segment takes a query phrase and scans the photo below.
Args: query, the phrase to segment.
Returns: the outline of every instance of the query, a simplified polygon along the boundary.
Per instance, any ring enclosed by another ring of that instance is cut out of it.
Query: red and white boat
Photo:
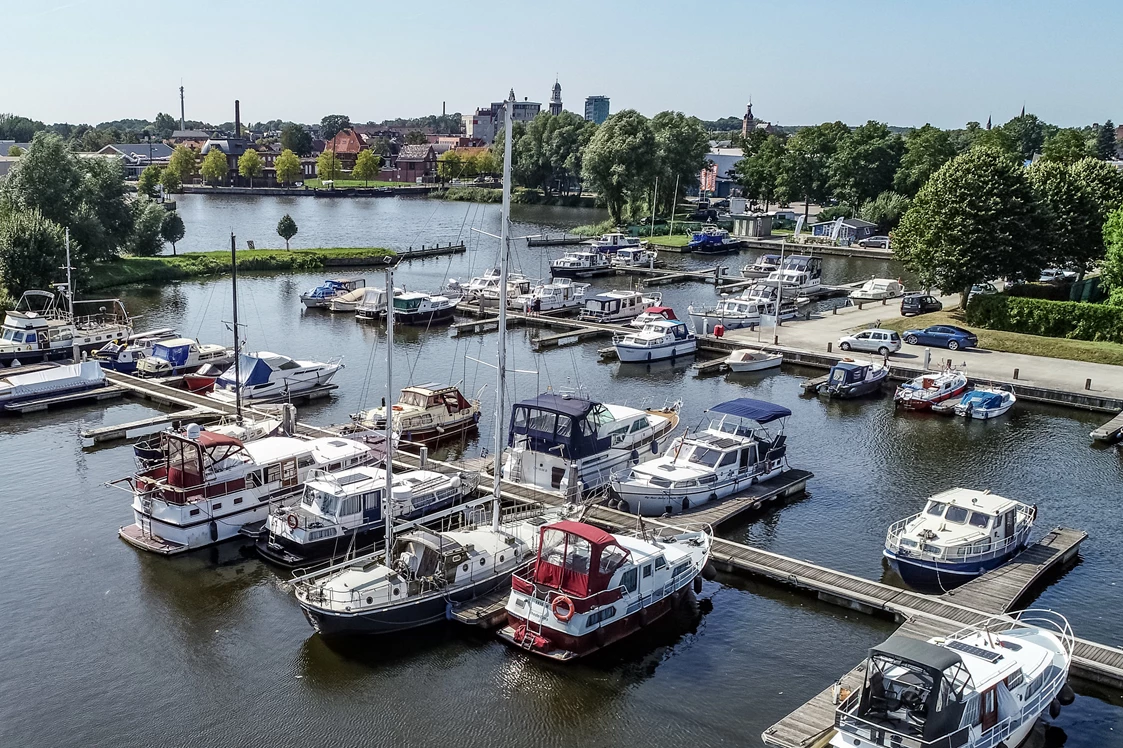
[[[206,364],[197,371],[192,373],[188,373],[183,376],[184,386],[189,392],[204,394],[211,391],[213,389],[217,379],[227,367],[220,366],[213,364]]]
[[[703,569],[707,567],[712,543],[712,532],[708,526],[701,529],[662,529],[649,540],[632,535],[612,534],[585,523],[566,520],[541,527],[538,555],[528,570],[512,576],[512,591],[507,605],[508,625],[498,633],[503,639],[530,652],[563,662],[595,652],[649,625],[673,609],[693,588],[697,592],[701,587]]]
[[[895,405],[899,405],[907,409],[929,409],[934,405],[962,394],[967,389],[967,378],[962,372],[951,370],[926,373],[897,387],[894,397]]]

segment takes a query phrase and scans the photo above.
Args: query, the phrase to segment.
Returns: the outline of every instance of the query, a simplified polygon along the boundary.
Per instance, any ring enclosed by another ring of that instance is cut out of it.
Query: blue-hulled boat
[[[172,328],[164,328],[157,330],[135,334],[122,341],[110,341],[93,353],[92,358],[100,363],[101,368],[128,374],[134,373],[140,360],[151,355],[154,347],[157,343],[177,337],[176,331]]]
[[[954,488],[932,496],[922,512],[892,524],[887,533],[884,554],[906,583],[918,589],[946,590],[1003,565],[1026,546],[1036,517],[1036,507],[982,491]]]
[[[365,279],[336,278],[327,280],[322,284],[302,294],[300,298],[305,307],[310,308],[328,307],[333,299],[355,290],[365,287]]]
[[[889,372],[888,368],[881,364],[871,362],[861,363],[850,360],[844,360],[835,364],[830,370],[827,381],[818,386],[817,393],[828,397],[849,398],[860,397],[877,392],[886,380]]]
[[[687,245],[688,249],[698,254],[721,254],[736,251],[740,246],[740,241],[733,238],[728,231],[712,225],[707,225],[697,232],[693,233],[691,238]]]

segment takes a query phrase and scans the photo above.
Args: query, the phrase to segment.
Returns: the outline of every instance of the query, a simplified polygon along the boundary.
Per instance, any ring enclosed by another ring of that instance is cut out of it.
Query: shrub
[[[1040,336],[1123,343],[1123,308],[1107,305],[1017,297],[1000,294],[972,297],[966,312],[966,324],[985,328]]]
[[[1023,283],[1007,286],[1004,292],[1008,296],[1059,301],[1066,301],[1070,300],[1071,283],[1060,284]]]

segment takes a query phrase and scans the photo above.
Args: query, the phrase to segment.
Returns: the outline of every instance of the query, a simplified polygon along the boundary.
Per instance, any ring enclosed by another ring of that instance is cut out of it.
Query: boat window
[[[338,506],[338,499],[334,495],[321,491],[317,491],[316,499],[324,515],[334,515]]]
[[[550,434],[554,432],[557,415],[551,412],[538,410],[532,413],[529,420],[529,430]]]
[[[272,464],[267,466],[266,467],[264,473],[264,483],[270,483],[281,480],[281,468],[280,464]]]
[[[634,433],[648,427],[649,425],[648,419],[645,417],[641,417],[636,420],[632,425],[631,432]]]
[[[299,364],[294,361],[289,360],[279,366],[279,370],[290,370],[300,368]]]
[[[301,504],[305,506],[312,506],[317,494],[317,490],[306,487],[305,492],[301,499]]]
[[[652,564],[648,564],[643,567],[643,575],[642,573],[643,578],[649,578],[652,574]]]
[[[557,420],[556,435],[559,438],[568,438],[571,433],[573,419],[563,415],[559,415]]]
[[[596,405],[590,413],[590,416],[598,426],[613,423],[615,419],[610,411],[602,405]]]
[[[313,457],[309,455],[305,455],[298,458],[297,463],[298,469],[302,469],[307,468],[314,465],[315,461]]]
[[[14,342],[24,342],[24,332],[16,332],[13,338]]]
[[[721,456],[721,452],[717,450],[699,446],[695,446],[688,458],[689,463],[701,464],[710,467],[714,467],[717,463]]]
[[[667,567],[666,559],[662,556],[660,556],[655,559],[654,567],[656,571],[657,570]]]
[[[725,454],[722,458],[720,462],[720,466],[723,467],[731,465],[735,463],[737,458],[737,452],[730,452]]]
[[[942,516],[947,505],[937,502],[931,502],[926,510],[926,513],[931,516]]]
[[[965,508],[950,505],[944,519],[957,524],[963,524],[968,517],[969,511]]]
[[[626,554],[621,548],[611,545],[602,550],[599,568],[600,573],[605,574],[610,574],[614,572],[626,558]]]
[[[360,513],[361,509],[362,498],[360,495],[356,495],[345,498],[342,502],[339,514],[341,516],[348,516]]]
[[[638,570],[634,567],[623,573],[621,580],[621,585],[630,593],[635,593],[637,586],[637,582]]]
[[[591,545],[587,539],[571,536],[564,565],[564,568],[568,571],[580,574],[589,574],[591,555]]]
[[[973,526],[985,529],[988,527],[989,521],[990,518],[986,515],[978,512],[971,512],[969,523]]]

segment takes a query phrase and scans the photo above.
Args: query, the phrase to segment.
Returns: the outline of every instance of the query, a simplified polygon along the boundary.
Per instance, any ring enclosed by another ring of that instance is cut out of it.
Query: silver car
[[[899,351],[903,345],[900,335],[895,331],[875,328],[841,337],[838,344],[840,349],[844,351],[858,351],[875,352],[883,356]]]

